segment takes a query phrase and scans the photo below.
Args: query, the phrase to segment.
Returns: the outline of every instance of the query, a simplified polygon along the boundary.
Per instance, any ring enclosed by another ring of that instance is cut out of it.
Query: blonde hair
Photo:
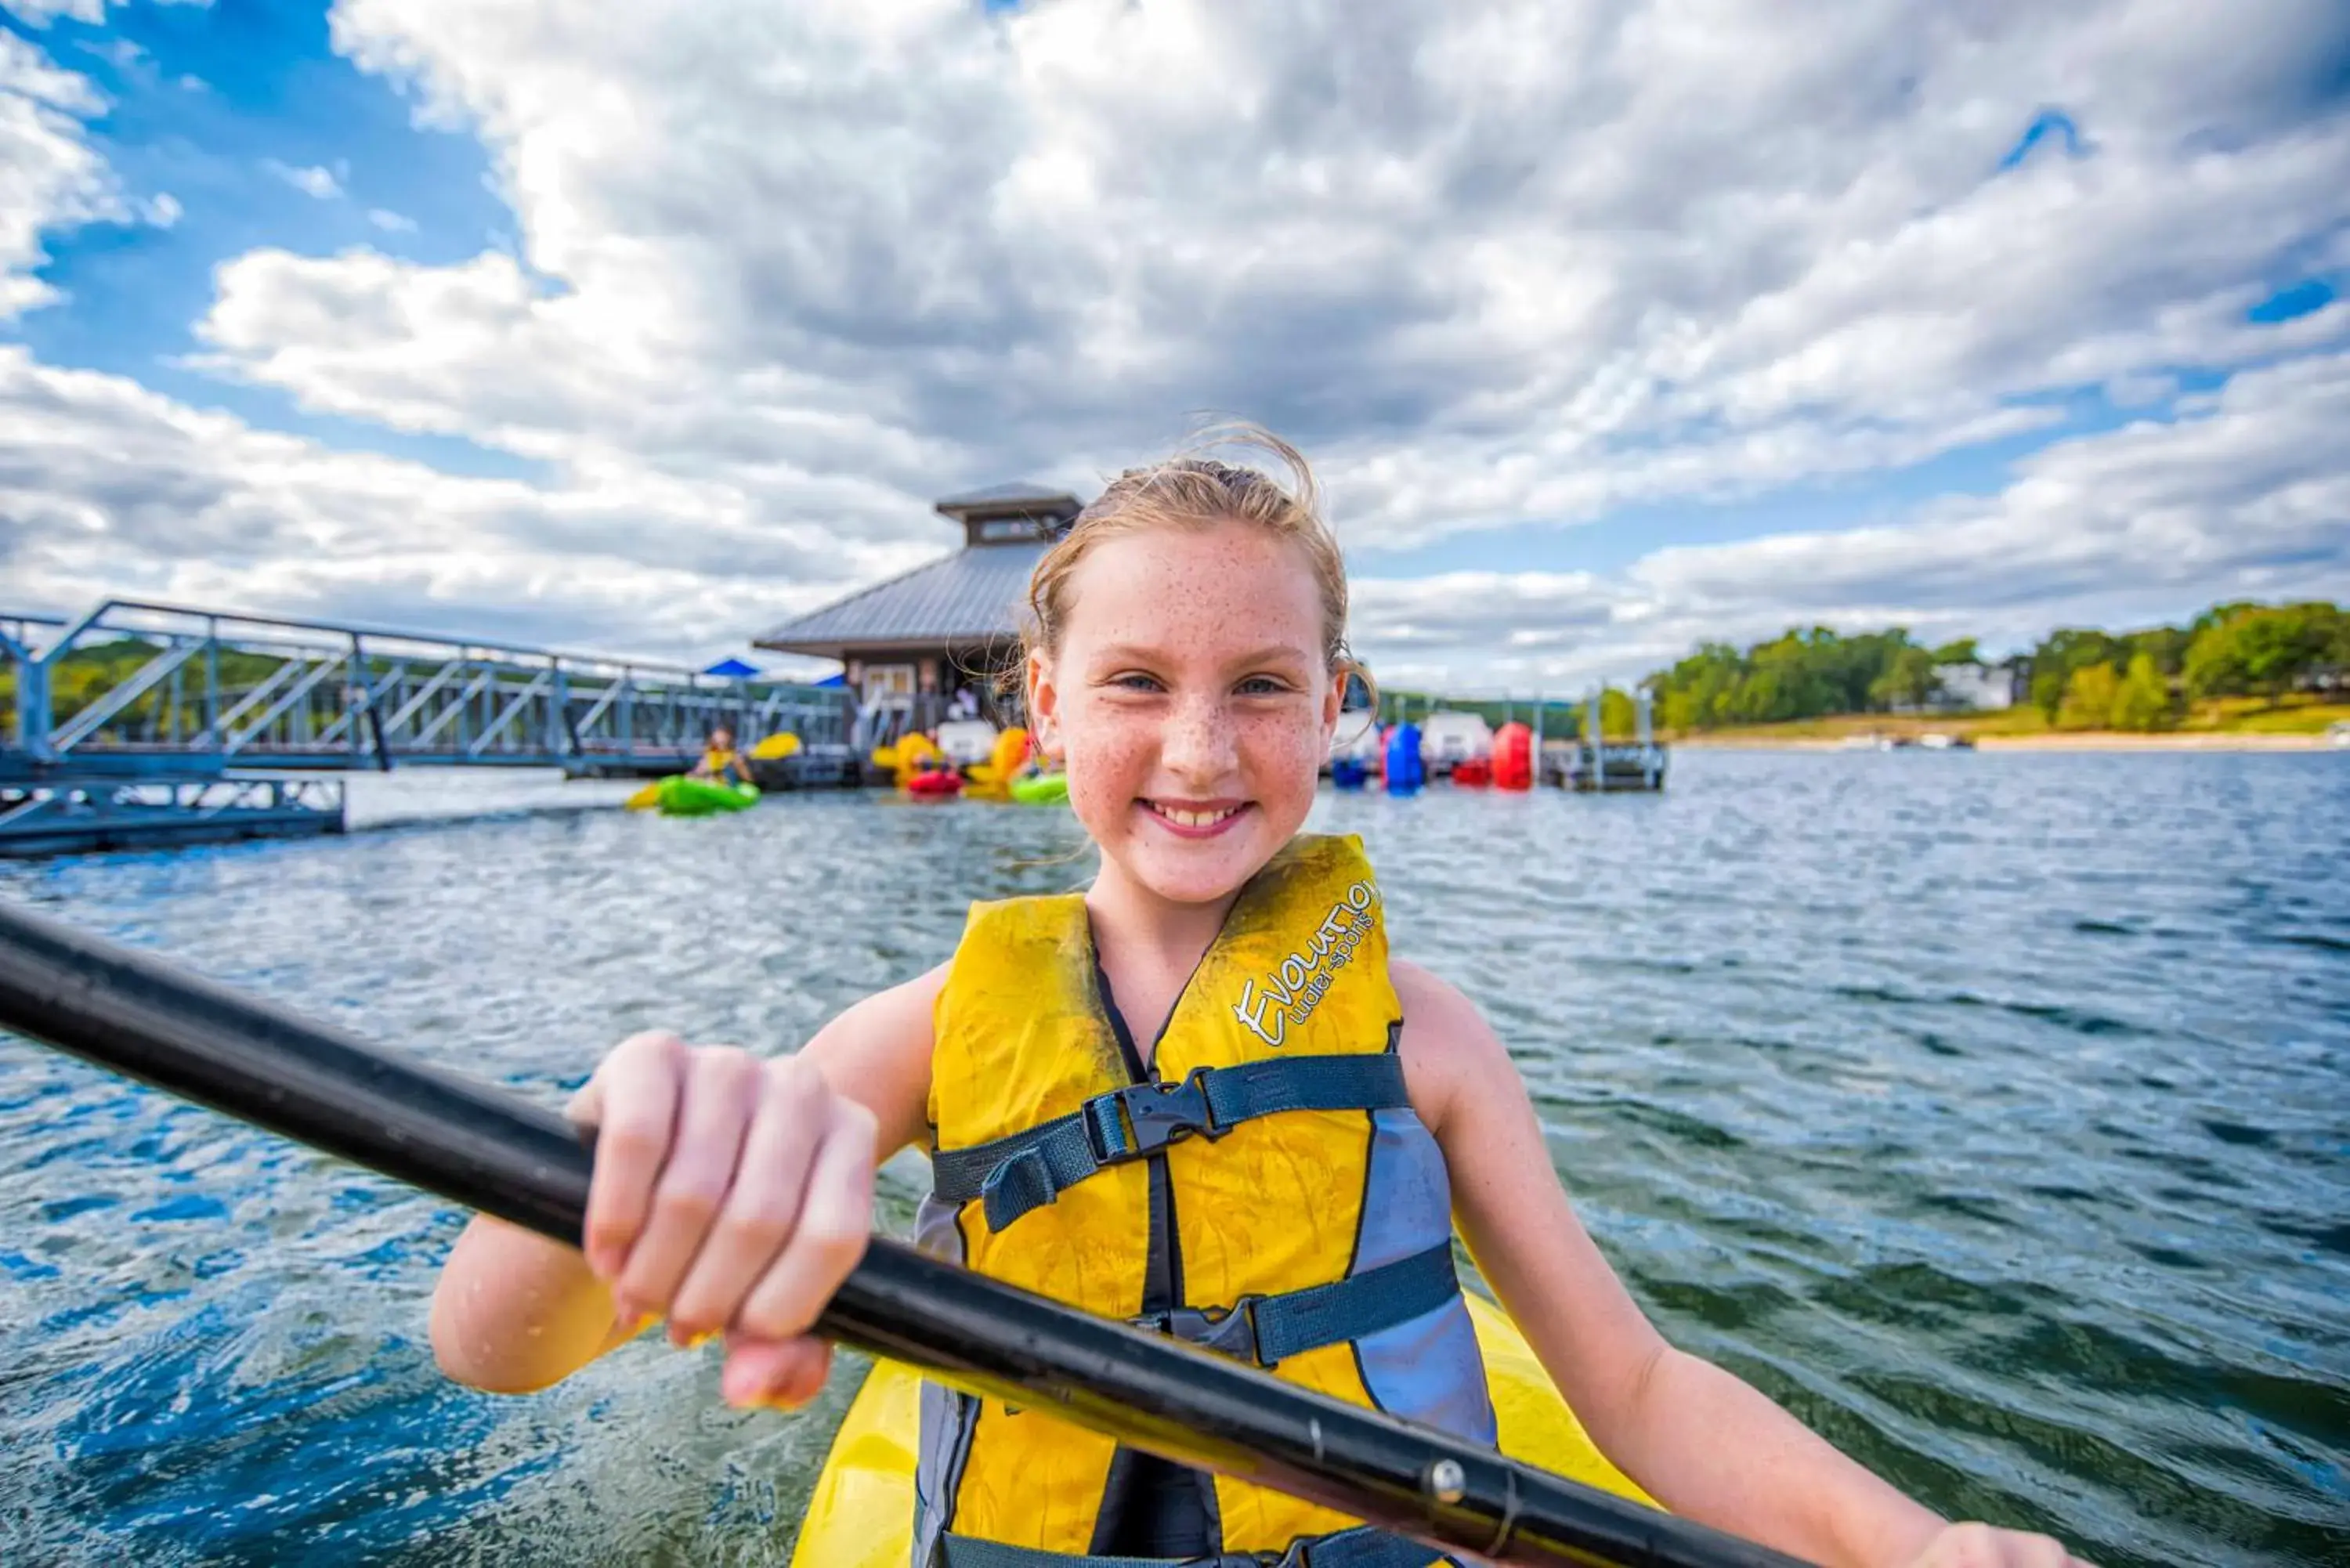
[[[1204,431],[1187,450],[1153,465],[1127,470],[1083,511],[1038,563],[1030,580],[1022,640],[1023,655],[1057,653],[1067,618],[1070,578],[1087,555],[1104,541],[1166,527],[1207,528],[1230,519],[1296,545],[1315,579],[1323,614],[1323,652],[1333,676],[1368,679],[1347,648],[1348,591],[1342,553],[1321,511],[1320,492],[1305,457],[1280,438],[1252,424],[1232,424]],[[1228,463],[1208,454],[1233,449],[1260,453],[1287,473],[1287,486],[1257,465]]]

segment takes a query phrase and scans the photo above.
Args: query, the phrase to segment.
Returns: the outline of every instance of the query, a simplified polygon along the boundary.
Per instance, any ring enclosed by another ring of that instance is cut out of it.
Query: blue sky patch
[[[383,79],[362,73],[331,49],[324,6],[290,0],[224,0],[213,5],[136,5],[114,9],[103,29],[65,20],[36,32],[0,14],[0,24],[49,51],[59,66],[88,77],[109,99],[90,131],[136,213],[166,195],[178,209],[172,223],[92,223],[46,236],[49,262],[37,274],[68,297],[2,328],[49,363],[123,375],[197,407],[223,409],[257,427],[314,437],[335,447],[416,459],[454,472],[531,477],[537,465],[455,437],[399,432],[379,424],[304,410],[278,389],[242,385],[183,368],[178,360],[205,348],[192,330],[213,299],[213,269],[250,250],[272,246],[311,256],[362,247],[424,265],[450,265],[513,243],[514,215],[492,190],[492,169],[474,138],[413,126],[410,104]]]
[[[2283,287],[2247,310],[2247,319],[2257,324],[2280,324],[2314,313],[2332,303],[2338,296],[2334,286],[2325,278],[2312,277]]]
[[[2012,150],[2000,161],[1999,168],[2002,171],[2015,169],[2030,158],[2035,150],[2051,141],[2060,142],[2064,156],[2074,158],[2084,155],[2084,142],[2074,119],[2062,110],[2047,108],[2033,119]]]

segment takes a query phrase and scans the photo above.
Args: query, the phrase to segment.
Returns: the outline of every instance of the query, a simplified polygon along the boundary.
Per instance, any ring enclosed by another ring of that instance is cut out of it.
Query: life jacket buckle
[[[1149,1154],[1195,1135],[1216,1140],[1231,1129],[1217,1125],[1206,1093],[1205,1077],[1210,1068],[1196,1068],[1179,1083],[1141,1083],[1116,1091],[1114,1097],[1123,1109],[1125,1126],[1116,1129],[1128,1147],[1115,1150],[1099,1147],[1107,1130],[1089,1117],[1087,1129],[1097,1144],[1097,1155],[1105,1161]]]
[[[1178,1308],[1165,1313],[1147,1314],[1133,1321],[1138,1324],[1211,1351],[1257,1366],[1270,1368],[1274,1364],[1263,1360],[1254,1308],[1264,1298],[1254,1294],[1242,1296],[1228,1309]]]

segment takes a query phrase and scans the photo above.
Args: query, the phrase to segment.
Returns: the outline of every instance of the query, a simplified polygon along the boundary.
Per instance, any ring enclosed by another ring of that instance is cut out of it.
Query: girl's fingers
[[[728,1403],[739,1406],[772,1405],[788,1408],[805,1404],[821,1391],[831,1367],[832,1353],[829,1344],[806,1336],[776,1341],[730,1335],[721,1389]]]
[[[827,1119],[828,1092],[816,1068],[788,1057],[764,1064],[757,1089],[757,1105],[725,1202],[669,1305],[672,1338],[681,1344],[725,1327],[735,1315],[748,1292],[781,1250],[801,1207],[807,1178]]]
[[[805,1196],[789,1237],[737,1314],[733,1325],[741,1333],[758,1339],[786,1340],[806,1333],[835,1290],[862,1257],[870,1235],[877,1124],[870,1111],[855,1101],[831,1096],[827,1123],[807,1173]]]
[[[701,1248],[727,1196],[757,1096],[758,1062],[745,1053],[726,1047],[701,1047],[689,1054],[671,1138],[652,1190],[647,1219],[613,1285],[617,1315],[623,1319],[666,1311],[686,1270]]]
[[[2063,1544],[2047,1536],[1999,1530],[1980,1521],[1966,1521],[1946,1527],[1930,1541],[1915,1568],[2092,1568],[2068,1553]]]
[[[2012,1551],[2008,1560],[2022,1568],[2069,1568],[2077,1562],[2061,1542],[2046,1535],[2014,1532],[2004,1537]]]
[[[592,1271],[608,1282],[621,1271],[644,1225],[655,1184],[671,1143],[680,1079],[688,1047],[674,1034],[653,1031],[630,1037],[608,1054],[570,1106],[574,1119],[598,1129],[590,1191],[583,1231],[583,1247]]]

